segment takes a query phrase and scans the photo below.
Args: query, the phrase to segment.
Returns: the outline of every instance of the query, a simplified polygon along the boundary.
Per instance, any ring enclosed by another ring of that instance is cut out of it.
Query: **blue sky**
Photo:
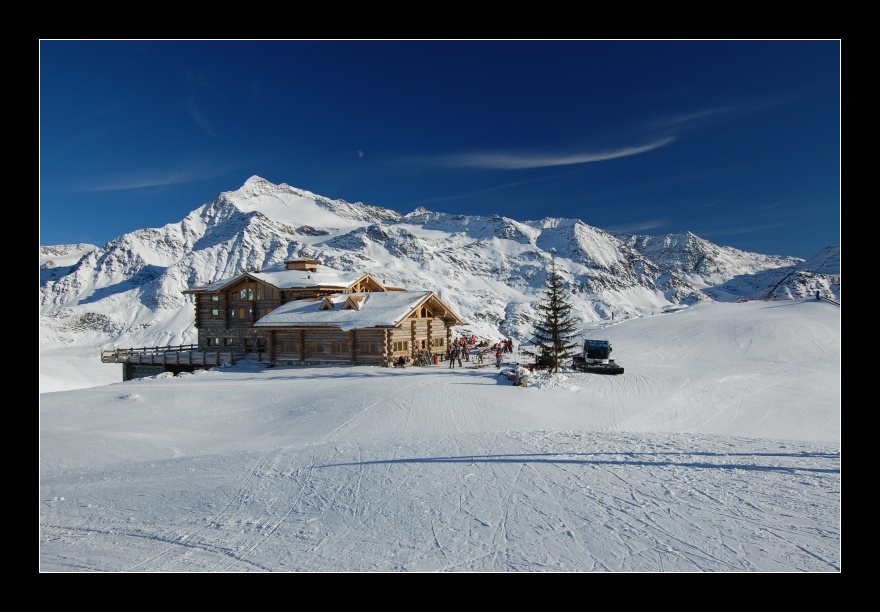
[[[840,245],[840,40],[720,41],[305,41],[41,40],[40,50],[40,246],[83,242],[101,245],[126,232],[176,222],[223,191],[233,191],[254,175],[333,198],[385,207],[405,214],[419,207],[456,214],[498,214],[522,221],[553,217],[576,218],[603,230],[660,235],[686,230],[717,244],[760,253],[808,258],[827,245]]]

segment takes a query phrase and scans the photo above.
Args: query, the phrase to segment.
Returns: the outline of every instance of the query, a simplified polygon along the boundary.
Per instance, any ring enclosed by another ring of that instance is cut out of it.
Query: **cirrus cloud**
[[[625,148],[607,152],[561,155],[524,155],[496,153],[462,154],[441,158],[441,164],[449,166],[494,169],[524,169],[573,165],[603,161],[636,155],[650,151],[665,146],[673,141],[674,137],[668,137],[643,146]]]

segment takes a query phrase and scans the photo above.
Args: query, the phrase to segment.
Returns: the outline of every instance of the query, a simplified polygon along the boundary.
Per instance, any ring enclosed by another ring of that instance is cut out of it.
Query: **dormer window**
[[[351,295],[346,301],[343,306],[343,310],[349,309],[360,310],[363,299],[364,299],[364,295]]]

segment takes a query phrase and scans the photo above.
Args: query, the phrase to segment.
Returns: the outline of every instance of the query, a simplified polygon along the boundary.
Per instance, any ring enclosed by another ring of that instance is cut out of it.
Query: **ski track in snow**
[[[721,317],[700,325],[688,325],[669,337],[648,339],[664,351],[621,360],[627,372],[618,376],[568,374],[555,380],[534,380],[547,388],[514,388],[494,369],[430,367],[401,372],[380,369],[316,370],[306,378],[297,370],[224,376],[213,373],[174,380],[141,380],[95,390],[41,395],[40,565],[41,571],[102,572],[840,572],[840,443],[798,441],[771,435],[799,424],[795,421],[770,422],[770,436],[743,435],[786,410],[820,422],[832,440],[834,405],[825,410],[824,389],[840,381],[814,359],[796,366],[779,363],[771,373],[750,351],[762,356],[761,336]],[[202,400],[210,394],[235,394],[241,387],[248,395],[230,405]],[[820,334],[807,338],[819,354],[829,353]],[[700,361],[700,377],[693,376],[688,358]],[[773,408],[756,415],[755,404],[768,404]],[[823,384],[817,389],[806,385],[817,377]]]

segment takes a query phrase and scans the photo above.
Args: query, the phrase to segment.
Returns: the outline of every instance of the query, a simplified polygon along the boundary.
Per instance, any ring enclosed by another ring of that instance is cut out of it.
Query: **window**
[[[218,308],[214,308],[213,310],[212,308],[212,316],[216,316],[215,317],[220,315],[220,312]]]
[[[380,351],[379,346],[379,342],[375,341],[360,341],[357,345],[357,350],[359,354],[364,355],[378,355]]]
[[[212,341],[210,342],[216,346],[222,346],[224,340],[220,337],[216,337],[211,340]]]
[[[220,296],[216,294],[215,294],[211,296],[211,301],[219,301]]]
[[[293,340],[283,340],[279,342],[278,349],[280,354],[292,355],[297,354],[299,350],[299,346],[297,342]]]
[[[395,352],[408,351],[408,341],[398,341],[393,343],[393,351]]]
[[[330,343],[331,349],[331,353],[339,355],[347,355],[349,352],[349,345],[348,341],[333,341]]]
[[[434,338],[432,341],[433,346],[438,347],[443,347],[445,343],[443,338]]]
[[[244,282],[231,290],[231,297],[239,301],[254,301],[255,299],[277,299],[277,293],[274,289],[255,282]]]
[[[257,300],[279,299],[279,293],[275,288],[258,284],[256,289],[257,293]]]
[[[266,338],[258,337],[249,337],[245,339],[245,353],[259,353],[266,352]]]

